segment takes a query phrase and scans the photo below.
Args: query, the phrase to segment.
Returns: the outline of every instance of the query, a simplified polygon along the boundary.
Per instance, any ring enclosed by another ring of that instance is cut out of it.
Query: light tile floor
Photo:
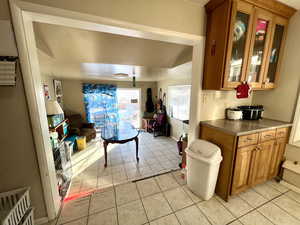
[[[57,221],[52,221],[50,225],[59,225],[63,224],[70,225],[225,225],[227,224],[234,225],[300,225],[300,194],[288,189],[282,185],[273,181],[269,181],[256,187],[231,198],[227,203],[217,196],[209,200],[205,201],[193,194],[187,187],[185,179],[183,179],[180,171],[175,171],[134,182],[129,182],[101,189],[94,192],[90,195],[78,199],[65,202],[62,209],[61,214]]]
[[[271,225],[300,225],[300,194],[297,193],[274,181],[266,182],[233,197],[227,203],[217,196],[205,201],[190,191],[179,170],[173,171],[178,168],[179,158],[177,153],[176,142],[171,139],[162,137],[154,138],[150,134],[144,133],[140,137],[140,163],[136,164],[134,143],[128,143],[124,145],[111,146],[109,153],[109,166],[104,170],[104,160],[100,159],[91,166],[74,180],[70,192],[70,198],[64,202],[58,219],[50,222],[49,225],[168,225]]]
[[[142,132],[139,136],[139,162],[138,164],[135,158],[135,142],[129,142],[125,144],[110,144],[108,147],[108,167],[104,169],[104,164],[103,149],[99,149],[99,155],[102,154],[102,157],[92,164],[87,167],[82,173],[73,178],[69,193],[69,197],[75,196],[85,192],[90,192],[99,189],[143,178],[170,171],[179,168],[179,165],[181,158],[178,154],[176,141],[170,138],[164,137],[158,137],[154,138],[152,134]]]

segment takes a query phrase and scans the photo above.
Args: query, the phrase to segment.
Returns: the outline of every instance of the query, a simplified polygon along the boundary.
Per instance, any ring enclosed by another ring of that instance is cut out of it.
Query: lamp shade
[[[47,115],[55,115],[62,114],[64,113],[61,107],[57,101],[53,100],[50,100],[46,102],[46,107]]]

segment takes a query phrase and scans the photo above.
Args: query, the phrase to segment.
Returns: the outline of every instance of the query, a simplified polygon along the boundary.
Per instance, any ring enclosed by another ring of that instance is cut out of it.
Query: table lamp
[[[64,113],[61,107],[57,101],[55,100],[50,100],[46,102],[46,107],[47,115],[55,115],[64,114]]]
[[[64,113],[61,107],[57,101],[53,100],[50,100],[46,102],[46,108],[48,123],[49,127],[52,128],[56,126],[61,123],[64,119]]]

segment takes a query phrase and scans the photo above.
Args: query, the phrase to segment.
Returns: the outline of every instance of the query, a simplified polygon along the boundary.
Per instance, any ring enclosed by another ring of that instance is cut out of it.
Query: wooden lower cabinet
[[[289,129],[284,130],[286,137],[275,129],[267,132],[259,132],[254,135],[253,134],[242,136],[235,136],[207,126],[201,125],[200,134],[200,138],[211,142],[219,146],[222,152],[223,160],[221,163],[216,189],[216,193],[227,202],[230,195],[235,195],[246,190],[251,187],[264,182],[277,176],[280,168],[280,164],[283,159],[285,148],[288,138]]]
[[[242,148],[237,149],[233,181],[232,186],[232,190],[231,194],[237,194],[247,189],[252,186],[265,182],[268,178],[269,172],[269,167],[271,160],[273,152],[274,146],[275,141],[273,140],[258,145],[254,145]]]
[[[280,168],[280,164],[282,161],[284,157],[285,145],[286,147],[287,139],[285,138],[280,138],[278,139],[277,139],[272,150],[269,170],[268,175],[268,179],[270,179],[276,177],[278,173]]]
[[[236,160],[235,164],[233,180],[232,189],[232,194],[236,194],[241,192],[249,188],[250,184],[249,180],[250,176],[250,171],[253,154],[256,149],[256,146],[247,146],[249,147],[245,147],[237,149]]]
[[[251,168],[251,175],[250,182],[251,186],[253,186],[264,182],[268,179],[269,167],[274,146],[275,141],[273,140],[271,141],[265,142],[258,145],[257,145],[256,149],[253,153],[252,163]]]

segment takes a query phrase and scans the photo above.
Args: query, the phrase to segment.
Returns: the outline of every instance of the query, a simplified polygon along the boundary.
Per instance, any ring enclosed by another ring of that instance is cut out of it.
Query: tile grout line
[[[285,195],[286,197],[294,201],[300,205],[300,201],[298,201],[287,195]],[[284,193],[287,194],[288,192],[292,192],[293,190],[290,189],[286,192]],[[300,197],[300,192],[299,195]],[[295,191],[295,193],[296,193],[296,192]]]
[[[255,207],[247,213],[242,215],[238,217],[236,217],[236,219],[226,224],[229,224],[237,220],[238,220],[243,217],[249,214],[254,211],[257,211],[269,221],[273,224],[274,224],[273,222],[268,219],[268,218],[258,211],[258,209],[267,204],[280,197],[284,195],[287,192],[281,193],[279,193],[281,194],[267,201],[259,206]]]
[[[86,224],[88,225],[89,224],[90,212],[91,205],[92,195],[90,195],[89,199],[89,203],[88,212]]]
[[[170,215],[174,214],[177,219],[179,223],[180,224],[181,224],[176,214],[176,212],[182,211],[183,210],[192,206],[195,206],[200,212],[207,220],[209,224],[213,225],[208,218],[205,213],[203,213],[197,205],[197,204],[201,202],[194,202],[188,194],[183,188],[184,185],[180,185],[176,180],[175,178],[175,180],[183,190],[186,194],[191,200],[194,203],[190,205],[177,210],[173,210],[171,206],[170,205],[170,204],[167,199],[164,195],[163,192],[158,183],[156,180],[157,179],[154,179],[158,186],[161,191],[161,192],[163,195],[163,196],[169,205],[170,209],[171,207],[172,212],[166,215],[156,218],[155,220],[157,220]],[[172,188],[164,190],[167,191],[172,190],[178,188],[177,186],[176,188]],[[171,175],[174,176],[174,174]],[[153,219],[152,221],[154,221]]]
[[[227,211],[232,215],[234,219],[228,223],[226,224],[229,224],[237,220],[238,218],[238,216],[236,216],[222,203],[219,199],[214,196],[213,198],[215,198],[217,202],[219,202],[226,210]],[[251,206],[246,202],[251,208],[253,206]],[[251,209],[249,212],[252,211]]]
[[[135,184],[136,188],[140,198],[139,200],[140,200],[145,213],[147,221],[145,224],[150,223],[150,221],[147,213],[145,208],[144,203],[143,203],[141,194],[136,183]]]
[[[69,220],[64,222],[65,223],[58,224],[58,221],[61,214],[61,212],[60,210],[58,217],[57,216],[57,221],[56,225],[61,225],[65,224],[79,220],[83,218],[85,218],[89,216],[89,214],[88,214],[84,216],[78,217],[79,218]],[[84,197],[83,197],[81,198],[86,198]],[[88,210],[89,212],[89,209]]]
[[[257,212],[268,221],[272,224],[277,225],[275,224],[268,218],[259,211],[257,209],[256,212]]]
[[[117,187],[113,186],[114,196],[115,200],[115,204],[116,212],[117,225],[119,225],[119,216],[118,212],[117,197],[116,188]]]
[[[203,216],[204,214],[204,216],[207,220],[209,223],[209,224],[213,225],[213,224],[210,220],[208,216],[204,213],[198,205],[200,202],[199,203],[195,203],[195,205],[199,211],[200,211]]]
[[[277,205],[277,204],[272,202],[272,203],[288,214],[290,216],[294,218],[298,221],[300,221],[300,219],[295,216],[291,214],[285,209],[281,207],[279,206],[281,205]],[[285,196],[285,195],[288,191],[284,193],[282,193],[284,194],[278,197],[284,196]],[[294,201],[299,205],[300,205],[300,204],[297,203],[299,202]]]
[[[165,195],[163,190],[161,188],[157,180],[155,179],[154,179],[157,185],[161,191],[161,193],[169,206],[172,212],[169,214],[161,217],[161,218],[174,214],[175,218],[176,216],[177,222],[181,225],[182,225],[176,214],[176,213],[175,209],[174,211],[171,205]],[[181,186],[176,180],[173,174],[171,173],[173,172],[169,172],[174,180],[175,180],[176,183],[180,185],[178,186],[181,187]],[[170,189],[169,190],[171,190],[175,189],[178,187]],[[191,198],[190,200],[193,202]],[[169,191],[167,190],[165,190],[165,191]],[[158,219],[157,217],[156,221]]]
[[[198,204],[205,201],[205,200],[198,198],[201,200],[197,202],[194,202],[192,198],[190,197],[192,200],[193,204],[190,206],[195,206],[199,211],[201,214],[202,215],[204,216],[210,225],[213,225],[211,221],[209,219],[207,215],[199,208]],[[189,196],[188,192],[183,188],[182,188],[185,193]],[[186,185],[182,185],[182,187],[184,186]],[[184,207],[183,209],[185,209]]]

